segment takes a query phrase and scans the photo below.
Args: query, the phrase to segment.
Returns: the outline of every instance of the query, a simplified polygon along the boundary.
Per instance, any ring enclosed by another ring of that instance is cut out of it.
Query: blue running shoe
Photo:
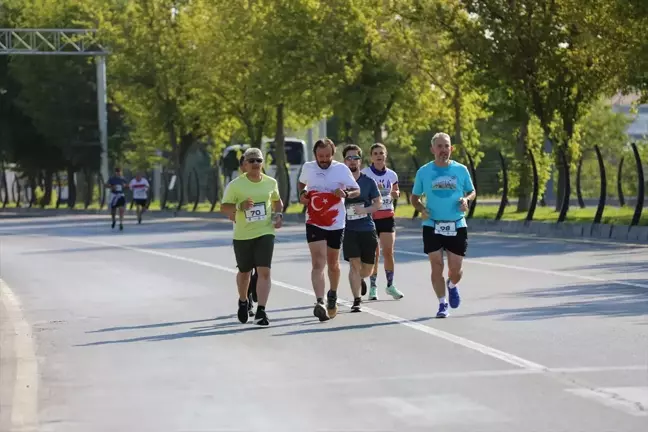
[[[458,287],[452,288],[449,287],[450,280],[448,279],[446,284],[448,289],[449,297],[449,303],[450,307],[454,309],[458,308],[461,302],[460,293],[459,295]]]
[[[436,315],[436,318],[444,318],[448,317],[449,314],[448,303],[440,303],[439,305],[439,309]]]

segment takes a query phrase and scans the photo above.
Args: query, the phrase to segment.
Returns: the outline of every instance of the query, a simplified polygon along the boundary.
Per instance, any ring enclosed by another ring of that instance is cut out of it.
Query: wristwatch
[[[345,198],[348,198],[349,194],[347,190],[343,190],[344,194],[345,194]]]

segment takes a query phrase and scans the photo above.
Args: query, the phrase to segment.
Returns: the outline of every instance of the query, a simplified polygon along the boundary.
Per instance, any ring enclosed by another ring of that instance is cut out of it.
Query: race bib
[[[266,207],[265,203],[260,203],[252,205],[254,206],[250,209],[246,210],[245,211],[246,222],[252,222],[264,220],[267,218]]]
[[[456,222],[435,222],[435,234],[439,234],[445,236],[456,236],[457,232],[456,231]]]
[[[365,214],[360,215],[356,213],[356,210],[354,205],[352,205],[346,208],[346,219],[349,220],[358,220],[367,217],[367,215]]]
[[[382,197],[382,204],[380,208],[380,210],[393,210],[393,200],[391,195],[387,195]]]
[[[115,185],[114,187],[114,191],[117,193],[121,193],[123,190],[123,189],[122,185]]]
[[[135,199],[146,199],[147,197],[147,193],[146,189],[142,188],[139,188],[134,190],[134,194],[133,194]]]

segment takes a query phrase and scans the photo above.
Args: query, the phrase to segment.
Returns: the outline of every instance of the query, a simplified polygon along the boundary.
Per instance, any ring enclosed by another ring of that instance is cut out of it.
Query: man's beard
[[[317,161],[318,166],[322,169],[327,169],[331,164],[331,162],[321,162]]]
[[[356,167],[351,167],[349,168],[352,173],[354,173],[358,171],[358,168]]]

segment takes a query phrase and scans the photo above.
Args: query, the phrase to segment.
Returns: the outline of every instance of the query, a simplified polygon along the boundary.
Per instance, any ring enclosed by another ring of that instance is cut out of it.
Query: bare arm
[[[283,206],[284,208],[283,201],[280,199],[276,201],[273,201],[273,212],[276,213],[282,213],[283,211]]]

